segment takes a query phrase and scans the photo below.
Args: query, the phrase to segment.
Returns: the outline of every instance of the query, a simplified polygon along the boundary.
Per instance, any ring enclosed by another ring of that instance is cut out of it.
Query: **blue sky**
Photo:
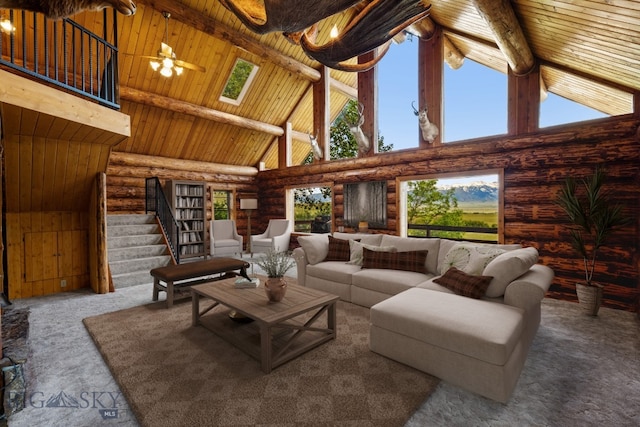
[[[505,75],[465,58],[463,66],[457,70],[453,70],[445,63],[444,116],[444,128],[439,131],[446,142],[506,133],[507,119],[507,79]],[[417,118],[414,114],[411,105],[414,100],[418,105],[417,72],[417,38],[412,41],[408,38],[405,42],[399,45],[393,44],[387,54],[378,65],[378,119],[380,135],[384,136],[385,143],[393,143],[394,150],[418,147],[418,131]],[[541,104],[540,123],[542,127],[571,122],[592,119],[607,116],[589,108],[549,93],[548,98]]]

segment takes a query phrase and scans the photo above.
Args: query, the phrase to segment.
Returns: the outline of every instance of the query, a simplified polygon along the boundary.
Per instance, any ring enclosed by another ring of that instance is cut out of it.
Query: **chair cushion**
[[[215,239],[214,243],[214,247],[236,247],[234,246],[240,247],[240,243],[238,240],[234,239]]]

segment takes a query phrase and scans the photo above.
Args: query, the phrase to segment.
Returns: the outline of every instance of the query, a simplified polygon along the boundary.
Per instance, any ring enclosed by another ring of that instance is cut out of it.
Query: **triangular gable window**
[[[240,105],[252,81],[258,70],[259,66],[242,59],[237,59],[235,64],[219,99],[224,102],[230,103],[234,105]]]

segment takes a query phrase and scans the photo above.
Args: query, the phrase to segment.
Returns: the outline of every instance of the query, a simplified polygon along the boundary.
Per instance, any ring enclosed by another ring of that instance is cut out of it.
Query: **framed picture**
[[[375,181],[373,182],[363,182],[344,185],[344,217],[345,225],[352,227],[357,227],[360,221],[367,221],[370,228],[385,228],[387,224],[387,181]]]

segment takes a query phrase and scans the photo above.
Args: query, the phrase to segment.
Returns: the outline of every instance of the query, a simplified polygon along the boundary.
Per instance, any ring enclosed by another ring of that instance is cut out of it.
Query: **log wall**
[[[239,207],[241,198],[256,197],[257,189],[256,181],[257,169],[244,167],[236,167],[229,165],[218,165],[209,163],[120,153],[112,153],[107,172],[107,208],[108,214],[145,213],[145,179],[149,177],[158,177],[164,187],[168,180],[184,180],[206,182],[206,219],[211,220],[212,216],[212,194],[214,190],[232,191],[235,207]],[[244,236],[246,246],[247,224],[247,216],[245,212],[239,209],[232,210],[232,216],[236,221],[238,233]],[[252,235],[265,230],[256,226],[255,213],[252,217]]]
[[[263,227],[268,219],[285,216],[285,188],[332,182],[334,190],[334,224],[338,223],[343,214],[343,185],[350,182],[384,180],[388,182],[388,224],[386,229],[373,231],[396,234],[399,227],[397,220],[397,177],[431,176],[444,173],[500,169],[504,170],[504,242],[534,246],[539,250],[541,262],[554,269],[556,276],[548,295],[554,298],[576,300],[575,283],[582,278],[582,261],[572,250],[562,211],[553,202],[566,176],[578,177],[590,174],[596,165],[605,165],[610,176],[607,189],[612,192],[616,201],[624,204],[626,214],[636,218],[640,216],[640,146],[638,134],[640,120],[631,116],[618,117],[551,128],[530,135],[515,137],[507,136],[487,138],[447,144],[429,149],[408,150],[355,160],[345,160],[260,172],[258,176],[260,214],[258,227]],[[639,226],[637,222],[615,232],[608,246],[603,249],[594,279],[606,285],[604,306],[626,310],[639,310]]]

